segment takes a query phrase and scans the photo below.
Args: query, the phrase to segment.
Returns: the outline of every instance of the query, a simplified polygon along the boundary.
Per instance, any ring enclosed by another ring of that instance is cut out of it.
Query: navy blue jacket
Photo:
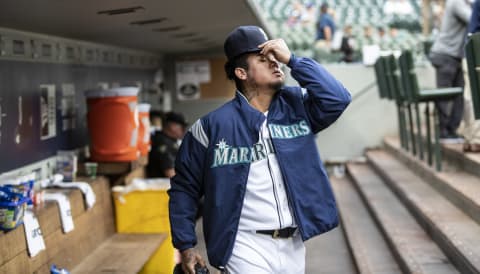
[[[291,74],[307,92],[302,92],[301,87],[283,87],[276,94],[271,103],[267,117],[262,113],[251,106],[243,95],[237,92],[236,97],[221,107],[198,120],[190,129],[184,138],[175,163],[176,175],[171,180],[169,211],[173,243],[176,248],[182,251],[196,245],[195,220],[198,200],[204,195],[203,225],[209,263],[218,268],[223,268],[227,263],[231,255],[238,227],[249,172],[250,162],[256,157],[254,146],[259,140],[259,129],[266,118],[272,141],[283,176],[288,197],[303,240],[307,239],[332,229],[338,225],[338,218],[335,200],[315,143],[315,133],[327,127],[335,121],[349,104],[351,97],[343,85],[312,59],[298,58],[292,56],[288,65],[291,69]]]

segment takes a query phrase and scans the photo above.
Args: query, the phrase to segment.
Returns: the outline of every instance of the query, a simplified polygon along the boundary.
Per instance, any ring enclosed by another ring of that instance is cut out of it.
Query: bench
[[[61,190],[66,192],[69,198],[71,206],[71,213],[74,220],[75,229],[67,234],[63,233],[57,204],[53,202],[48,202],[41,208],[35,208],[34,212],[39,222],[46,248],[31,259],[28,254],[23,225],[6,233],[0,233],[0,273],[50,273],[50,267],[54,264],[62,268],[72,270],[76,273],[92,273],[83,271],[85,263],[89,262],[94,258],[103,258],[106,267],[110,269],[125,269],[116,273],[135,273],[141,270],[142,266],[165,239],[166,235],[161,234],[141,235],[124,235],[115,233],[115,227],[112,198],[109,181],[104,177],[100,177],[94,180],[78,179],[84,181],[88,181],[96,195],[96,203],[89,211],[85,208],[83,195],[79,190]],[[113,256],[112,249],[129,254],[132,264],[125,268],[125,256]]]
[[[151,255],[155,252],[160,244],[167,238],[166,234],[115,234],[99,246],[78,265],[71,271],[72,274],[77,273],[79,274],[88,273],[92,274],[97,273],[138,273]]]

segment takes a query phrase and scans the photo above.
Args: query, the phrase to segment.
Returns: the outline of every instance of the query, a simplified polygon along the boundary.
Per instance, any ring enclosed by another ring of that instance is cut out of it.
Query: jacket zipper
[[[300,230],[301,235],[303,235],[303,231],[302,224],[297,216],[295,204],[292,203],[291,192],[288,182],[284,174],[283,162],[281,160],[280,154],[276,147],[275,143],[273,138],[271,138],[272,146],[273,146],[275,151],[276,151],[276,155],[280,169],[284,183],[286,190],[287,198],[293,214],[299,230]],[[268,123],[268,118],[267,120],[267,125]],[[268,127],[267,128],[269,131]]]
[[[268,168],[270,177],[271,177],[273,189],[273,193],[276,205],[277,210],[277,214],[279,222],[279,228],[283,228],[282,215],[280,212],[280,208],[278,195],[274,177],[270,163],[269,156],[267,151],[267,147],[263,133],[263,124],[260,130],[260,138],[263,145],[265,149],[266,153],[267,166]],[[268,127],[267,125],[267,129],[268,131]]]

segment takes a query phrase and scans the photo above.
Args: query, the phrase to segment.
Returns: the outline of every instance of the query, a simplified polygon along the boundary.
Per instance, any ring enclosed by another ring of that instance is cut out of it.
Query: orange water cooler
[[[138,148],[140,152],[141,156],[147,156],[150,149],[150,123],[149,114],[151,106],[150,104],[143,103],[138,105],[139,117],[139,129]]]
[[[90,152],[92,161],[107,162],[117,162],[132,161],[138,159],[139,155],[138,145],[139,129],[139,125],[137,97],[140,88],[134,87],[119,87],[105,90],[91,90],[86,92],[87,102],[88,108],[87,119],[90,138]]]

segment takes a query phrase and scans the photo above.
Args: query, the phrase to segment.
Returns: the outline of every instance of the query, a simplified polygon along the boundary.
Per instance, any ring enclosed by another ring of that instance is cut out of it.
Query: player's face
[[[283,72],[280,68],[280,64],[276,61],[269,61],[265,56],[258,53],[258,54],[250,54],[247,60],[248,64],[248,69],[247,73],[248,77],[247,81],[248,81],[258,87],[264,87],[268,88],[277,89],[283,85],[285,77]]]
[[[168,126],[168,130],[170,133],[171,137],[175,138],[176,139],[182,139],[185,133],[185,127],[182,125],[177,123],[171,122],[172,123],[168,123],[167,128]]]

